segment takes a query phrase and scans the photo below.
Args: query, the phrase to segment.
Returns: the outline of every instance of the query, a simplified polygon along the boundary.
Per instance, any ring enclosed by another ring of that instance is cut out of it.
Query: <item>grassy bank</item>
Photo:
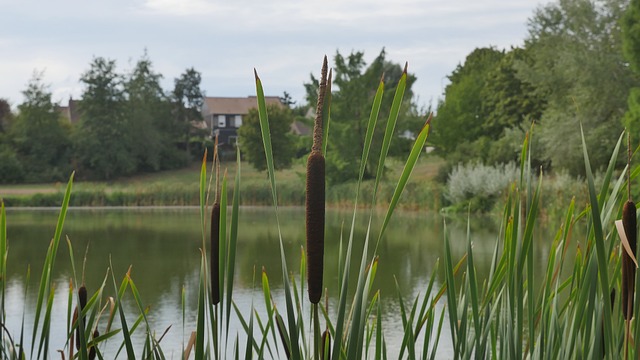
[[[185,169],[143,175],[111,182],[77,182],[70,200],[70,206],[199,206],[198,177],[200,170],[199,166],[193,166]],[[434,157],[429,158],[425,157],[417,165],[412,183],[408,184],[403,200],[402,207],[410,209],[439,209],[443,191],[433,180],[442,161]],[[46,184],[8,185],[0,186],[0,196],[8,207],[56,207],[61,203],[64,193],[64,184]],[[301,159],[289,169],[278,171],[279,187],[279,204],[287,206],[304,206],[304,164]],[[248,164],[242,164],[242,190],[241,205],[271,205],[272,201],[268,183],[267,173],[257,171]],[[327,200],[329,205],[337,207],[352,206],[355,182],[327,187]],[[381,183],[379,198],[379,206],[387,206],[396,185],[392,180]],[[402,169],[402,164],[398,161],[389,161],[386,179],[397,179]],[[360,190],[365,193],[371,193],[374,181],[365,181]],[[223,163],[222,168],[233,174],[236,170],[236,163]]]

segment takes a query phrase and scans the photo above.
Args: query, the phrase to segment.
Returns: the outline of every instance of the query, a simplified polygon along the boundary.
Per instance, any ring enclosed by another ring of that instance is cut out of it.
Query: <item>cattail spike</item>
[[[323,273],[324,241],[325,209],[325,160],[321,153],[317,152],[312,152],[308,159],[307,165],[306,194],[306,229],[307,251],[307,270],[309,299],[312,303],[316,304],[320,301],[323,287],[322,283]]]
[[[82,315],[82,310],[86,307],[87,301],[87,290],[84,284],[78,289],[78,295],[79,303],[77,309],[77,318],[78,324],[76,330],[76,349],[79,350],[81,345],[80,336],[80,331],[84,332],[86,316]]]
[[[210,273],[211,295],[211,300],[214,305],[217,305],[220,301],[219,272],[219,242],[220,220],[220,204],[217,200],[212,207],[211,218],[211,227],[210,256]]]
[[[323,275],[324,241],[325,207],[325,161],[322,151],[322,139],[323,135],[322,126],[324,101],[327,87],[327,58],[325,55],[323,63],[321,80],[319,90],[314,129],[312,150],[307,160],[306,185],[306,229],[307,261],[308,292],[310,302],[316,304],[321,300],[323,286],[322,281]]]

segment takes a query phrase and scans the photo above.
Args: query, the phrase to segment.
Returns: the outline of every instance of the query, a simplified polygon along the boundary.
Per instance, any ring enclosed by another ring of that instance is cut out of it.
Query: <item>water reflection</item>
[[[171,329],[162,343],[168,357],[178,358],[185,339],[195,327],[201,241],[199,209],[177,209],[104,209],[98,210],[74,209],[69,212],[63,234],[71,241],[79,282],[83,277],[89,291],[94,291],[104,280],[111,261],[117,282],[122,279],[131,265],[133,280],[141,293],[143,302],[151,306],[149,320],[158,335],[171,325]],[[380,243],[378,251],[380,262],[374,288],[380,289],[383,303],[386,341],[391,355],[396,353],[402,339],[401,321],[396,293],[396,280],[406,302],[425,291],[436,262],[443,252],[443,219],[435,213],[398,213],[393,219]],[[46,249],[55,229],[57,211],[36,211],[14,210],[8,213],[9,260],[8,265],[9,280],[7,290],[8,328],[18,335],[24,309],[27,334],[31,331],[37,286]],[[269,208],[242,208],[241,215],[235,277],[235,301],[244,312],[248,312],[253,302],[259,310],[263,308],[259,277],[262,267],[267,270],[276,301],[283,304],[278,234],[273,210]],[[348,240],[351,212],[329,210],[327,217],[325,260],[325,285],[329,290],[331,311],[335,310],[338,288],[338,260],[341,238],[344,246]],[[52,337],[52,352],[63,347],[65,325],[68,284],[73,277],[67,244],[61,243],[57,258],[55,272],[56,296]],[[304,243],[304,216],[300,208],[282,208],[280,216],[288,268],[296,274],[300,266],[301,248]],[[486,219],[476,219],[471,223],[478,276],[488,273],[499,226]],[[450,235],[454,259],[459,259],[466,250],[466,221],[448,221],[447,230]],[[363,211],[357,219],[354,235],[354,277],[360,262],[368,222]],[[371,245],[376,242],[383,213],[376,213],[371,229]],[[440,354],[445,358],[451,358],[447,329],[443,329]],[[184,331],[182,327],[181,293],[184,286],[187,312]],[[25,301],[25,283],[28,265],[33,275]],[[113,356],[119,343],[112,340],[103,351]],[[113,296],[112,282],[108,278],[105,296]],[[126,303],[125,308],[129,314],[135,313],[135,303]],[[86,252],[86,263],[83,274],[81,269]],[[443,281],[440,273],[436,281]],[[241,329],[236,319],[235,328]],[[547,259],[543,254],[541,264]]]

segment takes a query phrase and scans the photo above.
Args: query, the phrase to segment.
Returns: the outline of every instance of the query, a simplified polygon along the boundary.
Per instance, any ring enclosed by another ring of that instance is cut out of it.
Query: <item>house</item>
[[[241,97],[205,97],[202,109],[202,113],[204,121],[210,131],[210,135],[213,139],[217,134],[219,146],[231,145],[235,145],[237,141],[237,129],[242,125],[243,117],[248,114],[250,109],[257,108],[257,96],[249,96],[245,98]],[[276,96],[266,96],[265,101],[266,105],[275,104],[282,106],[280,98]]]
[[[79,110],[81,100],[75,100],[70,97],[68,102],[68,106],[63,106],[57,105],[56,110],[61,114],[63,118],[69,121],[70,123],[75,124],[79,122],[81,115],[80,108]]]

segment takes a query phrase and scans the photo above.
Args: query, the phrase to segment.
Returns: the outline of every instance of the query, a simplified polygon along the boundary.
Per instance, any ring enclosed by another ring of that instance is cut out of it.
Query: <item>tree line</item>
[[[582,175],[584,170],[581,148],[581,123],[589,147],[592,166],[603,168],[608,163],[611,152],[624,127],[629,127],[636,145],[640,139],[640,99],[638,72],[640,61],[640,1],[610,0],[560,0],[537,8],[528,23],[528,34],[523,46],[504,50],[488,47],[475,49],[448,77],[451,82],[445,87],[444,98],[437,104],[437,113],[433,125],[433,145],[451,166],[471,161],[479,161],[490,164],[517,162],[525,133],[534,124],[534,163],[547,169],[563,169],[574,175]]]
[[[78,178],[107,180],[138,173],[183,167],[191,159],[190,144],[202,142],[203,134],[197,133],[191,123],[203,119],[200,111],[204,97],[200,86],[201,74],[191,67],[174,80],[174,88],[169,91],[163,90],[160,84],[162,76],[153,69],[152,63],[145,53],[130,73],[124,74],[117,71],[115,61],[100,57],[94,58],[79,80],[84,87],[79,104],[80,119],[76,124],[63,117],[59,107],[52,100],[52,94],[48,86],[43,82],[42,73],[35,73],[23,92],[24,100],[18,107],[17,113],[13,114],[7,101],[0,99],[0,183],[65,181],[72,170],[76,170]]]

